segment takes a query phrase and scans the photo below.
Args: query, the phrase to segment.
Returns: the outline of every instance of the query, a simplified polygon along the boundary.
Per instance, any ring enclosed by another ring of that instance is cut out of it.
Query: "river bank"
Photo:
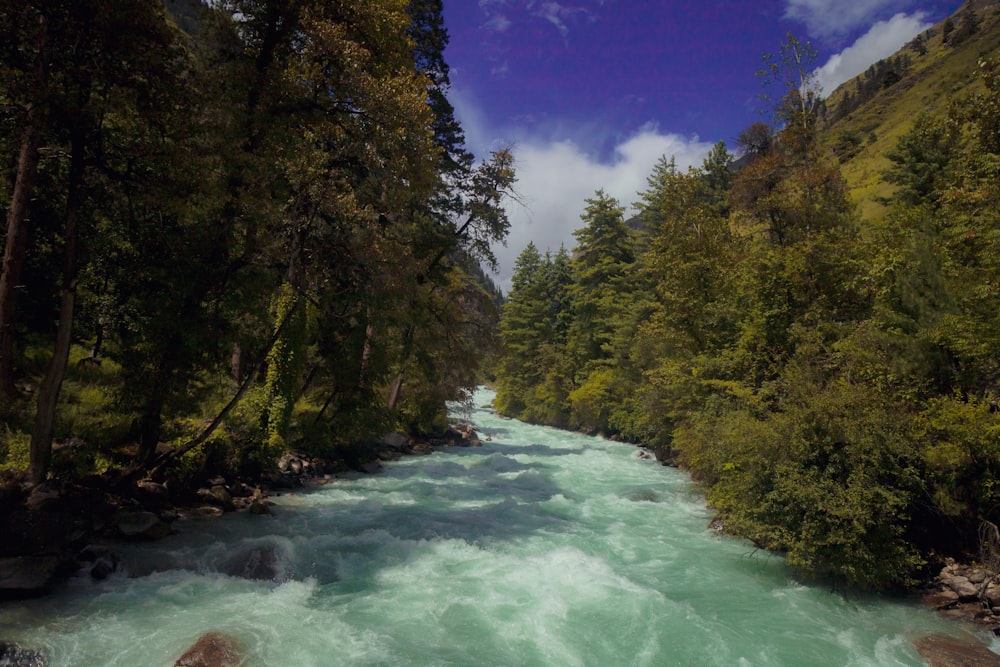
[[[274,471],[253,480],[214,475],[192,489],[143,479],[129,479],[114,473],[90,476],[74,482],[52,479],[32,487],[15,477],[0,485],[0,534],[5,535],[0,545],[0,600],[25,599],[47,594],[71,576],[85,570],[95,580],[103,580],[118,568],[114,544],[160,540],[175,532],[179,521],[186,519],[213,519],[229,512],[268,513],[273,504],[269,498],[297,489],[321,486],[346,476],[378,473],[385,462],[432,453],[438,446],[477,446],[480,441],[471,427],[459,424],[436,436],[419,438],[391,432],[353,459],[326,459],[298,453],[283,454]]]

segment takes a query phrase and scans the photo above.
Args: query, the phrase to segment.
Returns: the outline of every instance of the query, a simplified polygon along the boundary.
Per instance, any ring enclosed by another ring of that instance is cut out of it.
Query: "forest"
[[[884,138],[841,125],[882,95],[899,91],[930,54],[971,44],[996,15],[956,22],[915,42],[907,58],[887,60],[864,76],[832,115],[816,87],[809,46],[790,37],[761,70],[779,89],[769,122],[754,123],[740,135],[736,156],[720,141],[700,166],[685,170],[664,156],[626,220],[626,205],[599,191],[588,200],[573,250],[525,248],[504,301],[488,274],[509,228],[504,206],[515,194],[514,154],[506,148],[478,160],[468,151],[449,99],[441,0],[247,0],[136,2],[117,0],[14,0],[0,5],[0,203],[5,212],[0,302],[0,480],[29,486],[101,475],[194,484],[214,474],[258,476],[287,450],[339,457],[394,430],[426,435],[446,428],[446,406],[489,376],[497,387],[496,409],[519,419],[645,444],[694,475],[727,530],[780,553],[803,573],[870,589],[909,587],[942,556],[988,558],[979,535],[1000,525],[1000,66],[996,53],[977,55],[972,84],[944,103],[926,104],[886,153],[880,216],[863,216],[844,173],[846,162]]]
[[[573,251],[528,247],[520,254],[500,325],[502,351],[495,363],[498,411],[519,418],[653,446],[661,459],[687,468],[703,489],[726,530],[786,556],[788,563],[806,575],[865,589],[905,588],[920,580],[926,567],[947,555],[995,562],[995,545],[981,540],[1000,524],[1000,70],[996,57],[980,56],[964,93],[917,115],[898,140],[880,177],[893,193],[882,200],[883,217],[862,219],[835,152],[822,140],[841,130],[825,125],[809,47],[790,36],[761,72],[785,87],[772,103],[772,122],[753,124],[740,135],[738,162],[720,141],[700,166],[683,170],[666,157],[656,165],[628,220],[622,203],[599,191],[587,201]]]
[[[461,398],[478,380],[481,357],[496,329],[498,292],[484,271],[494,263],[491,244],[504,240],[509,225],[502,205],[515,181],[511,152],[502,149],[479,161],[465,148],[463,134],[448,101],[449,69],[442,55],[447,42],[440,0],[247,0],[140,2],[117,0],[16,0],[0,5],[0,205],[5,213],[0,300],[0,463],[7,481],[39,482],[113,473],[188,481],[213,474],[256,475],[291,448],[323,456],[397,430],[426,434],[446,427],[445,401]]]

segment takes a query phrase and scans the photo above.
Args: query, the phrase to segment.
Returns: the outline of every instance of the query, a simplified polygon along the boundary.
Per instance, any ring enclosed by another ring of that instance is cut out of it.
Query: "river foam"
[[[922,665],[911,640],[930,632],[959,632],[925,609],[885,599],[842,595],[797,581],[781,559],[707,529],[711,514],[684,474],[637,457],[634,447],[503,419],[481,407],[469,415],[480,432],[493,438],[480,448],[451,448],[387,465],[382,474],[341,480],[318,490],[278,498],[274,516],[228,515],[217,521],[185,521],[179,534],[157,543],[123,549],[123,571],[98,584],[81,577],[59,596],[0,607],[0,636],[45,651],[53,667],[129,666],[168,667],[202,633],[218,630],[236,639],[247,653],[246,667],[365,666],[677,666]],[[490,402],[492,394],[481,390],[476,403]]]

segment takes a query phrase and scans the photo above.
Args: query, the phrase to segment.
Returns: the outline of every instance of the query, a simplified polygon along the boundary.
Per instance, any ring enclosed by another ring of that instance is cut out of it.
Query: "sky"
[[[451,40],[444,54],[451,70],[450,100],[465,131],[467,145],[479,158],[507,145],[512,148],[517,166],[519,202],[508,202],[511,229],[506,246],[494,248],[500,265],[496,278],[506,292],[515,260],[530,240],[542,251],[573,247],[585,201],[600,188],[619,200],[629,214],[658,158],[675,156],[679,168],[700,164],[715,141],[723,140],[734,151],[738,134],[751,123],[769,119],[759,96],[762,84],[756,75],[763,53],[776,53],[789,32],[818,51],[816,77],[826,93],[899,49],[919,33],[959,9],[960,0],[443,0],[445,23]]]

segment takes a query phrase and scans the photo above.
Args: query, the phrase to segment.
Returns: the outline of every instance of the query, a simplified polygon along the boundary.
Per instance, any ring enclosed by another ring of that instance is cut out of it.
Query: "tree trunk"
[[[396,409],[401,393],[404,371],[412,353],[414,326],[410,324],[407,328],[404,334],[403,347],[399,369],[396,376],[393,381],[389,395],[387,407],[390,413]]]
[[[156,383],[153,393],[147,400],[140,418],[139,431],[139,444],[136,456],[136,464],[140,467],[149,467],[155,455],[162,426],[162,413],[166,401],[168,374],[164,372],[162,364],[159,372],[155,374],[151,381]]]
[[[18,393],[14,381],[14,348],[15,334],[14,327],[17,292],[27,249],[27,231],[25,227],[34,193],[39,163],[39,150],[42,140],[43,108],[39,98],[29,103],[18,160],[13,192],[6,222],[6,239],[0,276],[0,398],[8,400],[16,397]],[[47,78],[48,39],[47,22],[43,14],[39,19],[39,29],[34,68],[35,97],[40,98]]]
[[[47,367],[45,376],[38,390],[36,414],[30,445],[29,480],[36,485],[45,479],[50,465],[56,408],[69,357],[70,339],[75,301],[75,286],[65,287],[59,315],[59,321],[53,355]]]
[[[100,356],[104,339],[104,327],[102,323],[98,321],[95,340],[92,346],[89,359],[95,363],[100,364]]]
[[[243,377],[243,351],[239,342],[234,342],[232,348],[231,360],[230,361],[231,377],[233,381],[238,383],[242,381]]]
[[[368,372],[370,364],[370,359],[373,347],[374,328],[370,321],[370,312],[369,315],[369,322],[366,326],[365,335],[360,363],[358,382],[358,390],[363,393],[368,390]]]
[[[38,391],[35,421],[30,445],[29,466],[29,480],[36,485],[45,479],[50,465],[56,408],[69,357],[74,312],[78,265],[79,212],[83,197],[84,151],[84,135],[78,127],[73,133],[67,202],[65,217],[65,256],[61,291],[62,298],[53,353]]]
[[[387,408],[390,412],[394,411],[396,407],[401,394],[402,384],[403,380],[402,375],[402,370],[399,371],[394,379],[390,391]]]

